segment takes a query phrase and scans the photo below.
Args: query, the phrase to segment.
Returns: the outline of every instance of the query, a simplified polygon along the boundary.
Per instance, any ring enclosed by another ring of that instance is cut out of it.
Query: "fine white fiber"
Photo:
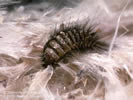
[[[133,19],[133,0],[66,0],[0,0],[0,100],[133,100],[133,43]],[[68,56],[58,63],[57,67],[54,69],[52,65],[48,65],[48,68],[43,68],[41,59],[42,51],[44,46],[47,42],[52,34],[57,30],[62,23],[66,25],[71,26],[71,24],[75,24],[75,22],[82,25],[88,23],[86,27],[92,27],[99,37],[99,41],[107,45],[98,45],[92,49],[86,50],[82,52],[72,52],[72,55],[68,55]]]

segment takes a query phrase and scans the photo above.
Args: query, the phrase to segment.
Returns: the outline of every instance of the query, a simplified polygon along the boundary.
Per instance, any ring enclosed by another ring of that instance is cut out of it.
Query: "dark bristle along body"
[[[42,57],[43,67],[45,67],[45,68],[49,65],[53,65],[53,66],[57,64],[58,64],[58,62],[62,60],[67,54],[72,52],[76,50],[78,51],[87,49],[92,48],[95,44],[98,38],[96,34],[96,32],[93,32],[91,27],[87,29],[85,29],[85,26],[80,26],[76,25],[72,27],[64,27],[64,26],[63,24],[63,28],[59,30],[60,31],[54,33],[45,45],[43,50]]]

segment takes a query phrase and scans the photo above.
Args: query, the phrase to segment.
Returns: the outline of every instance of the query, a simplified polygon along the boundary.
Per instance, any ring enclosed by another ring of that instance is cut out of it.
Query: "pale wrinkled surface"
[[[59,4],[56,2],[44,2],[38,5],[33,4],[31,5],[21,6],[14,11],[10,13],[4,10],[0,11],[0,100],[133,100],[133,60],[132,62],[133,56],[133,15],[133,1],[130,0],[128,5],[126,9],[122,14],[120,22],[119,30],[115,41],[115,45],[111,52],[110,58],[108,52],[104,52],[100,53],[96,51],[92,52],[87,52],[83,54],[75,54],[70,63],[66,64],[59,63],[60,67],[55,70],[50,66],[46,69],[41,68],[40,55],[44,45],[54,30],[56,26],[57,29],[61,23],[68,23],[84,19],[89,16],[90,20],[89,24],[95,24],[100,36],[101,40],[110,44],[116,28],[117,24],[118,18],[123,8],[126,4],[128,0],[84,0],[76,2],[76,0],[71,1],[67,0],[66,6],[63,2],[56,6],[51,4]],[[80,80],[77,75],[81,69],[84,73]],[[45,9],[42,13],[37,10],[41,8]]]

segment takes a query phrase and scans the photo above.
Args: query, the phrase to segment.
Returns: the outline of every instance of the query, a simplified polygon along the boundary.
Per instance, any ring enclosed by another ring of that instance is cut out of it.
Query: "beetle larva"
[[[71,27],[66,27],[62,29],[61,29],[52,36],[45,45],[42,53],[42,57],[43,67],[45,67],[45,68],[49,65],[55,65],[64,58],[67,54],[72,52],[73,51],[77,50],[78,51],[87,49],[93,47],[95,45],[98,38],[96,34],[96,32],[92,31],[92,28],[90,27],[88,28],[87,29],[85,25],[81,26],[75,25]]]

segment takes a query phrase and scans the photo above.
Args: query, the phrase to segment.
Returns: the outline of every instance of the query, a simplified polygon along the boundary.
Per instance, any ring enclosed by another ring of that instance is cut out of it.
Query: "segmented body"
[[[89,28],[85,30],[85,29],[86,28],[82,27],[75,26],[70,28],[71,27],[64,28],[60,31],[55,33],[48,41],[45,45],[43,50],[42,59],[43,63],[43,67],[47,67],[47,65],[52,65],[56,64],[63,59],[66,55],[74,50],[77,50],[78,51],[90,48],[94,45],[97,39],[96,32],[92,32],[91,28]]]

